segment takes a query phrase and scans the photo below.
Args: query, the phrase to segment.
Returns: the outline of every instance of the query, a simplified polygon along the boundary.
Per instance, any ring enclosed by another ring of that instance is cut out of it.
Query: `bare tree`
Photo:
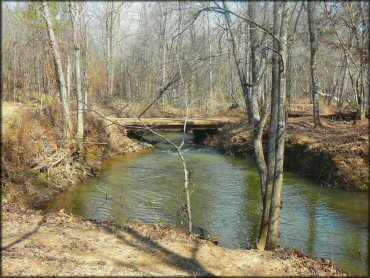
[[[317,57],[318,42],[317,35],[317,30],[315,16],[315,7],[316,3],[311,1],[307,1],[307,8],[308,20],[310,40],[310,46],[311,58],[310,62],[311,80],[312,95],[313,103],[314,126],[319,128],[323,127],[321,122],[320,115],[319,98],[318,93],[320,88],[319,87],[317,73],[317,65],[316,61]]]
[[[286,87],[286,77],[287,37],[289,17],[291,3],[285,2],[283,4],[279,2],[274,2],[274,32],[271,33],[255,21],[256,14],[255,3],[250,3],[248,11],[249,19],[234,13],[228,9],[227,4],[223,1],[223,9],[216,3],[217,7],[207,7],[197,13],[197,15],[203,11],[214,11],[225,15],[228,31],[231,38],[231,42],[235,64],[238,71],[239,79],[243,89],[245,98],[247,99],[248,118],[252,122],[254,129],[254,149],[261,182],[261,191],[263,198],[263,216],[261,222],[261,230],[259,240],[257,245],[259,249],[275,249],[279,244],[279,232],[283,167],[285,135]],[[273,41],[273,55],[271,95],[271,107],[269,131],[267,165],[264,157],[262,139],[262,134],[268,113],[266,108],[267,102],[259,108],[257,98],[260,93],[259,86],[265,63],[261,60],[258,67],[256,55],[258,51],[260,42],[257,34],[254,30],[258,30],[270,35]],[[242,19],[249,24],[251,28],[250,35],[252,84],[247,82],[246,73],[248,73],[248,67],[244,72],[241,67],[235,37],[231,28],[231,21],[230,14]]]
[[[66,83],[67,89],[67,100],[68,104],[70,104],[71,98],[71,86],[72,72],[70,58],[71,57],[67,56],[67,69],[66,73],[67,77]]]
[[[264,194],[263,207],[263,213],[261,223],[260,235],[257,246],[260,249],[265,249],[267,240],[269,225],[271,205],[274,181],[276,146],[276,140],[278,125],[278,114],[279,104],[278,102],[280,85],[279,82],[279,60],[280,58],[278,54],[280,42],[274,40],[273,45],[274,49],[274,53],[272,57],[272,68],[271,101],[271,108],[269,129],[268,138],[267,174],[265,180],[266,181]],[[280,30],[281,14],[280,3],[276,0],[273,7],[273,17],[274,35],[279,37]]]
[[[89,59],[88,61],[89,57],[88,51],[89,53],[88,42],[87,22],[86,17],[84,12],[82,15],[81,21],[81,25],[84,18],[85,19],[83,31],[83,37],[82,58],[82,69],[83,71],[82,84],[83,91],[84,101],[87,105],[88,104],[89,90]],[[86,105],[84,105],[84,110],[86,113]]]
[[[81,50],[80,47],[80,36],[81,16],[81,12],[80,3],[71,1],[70,4],[70,10],[72,22],[73,36],[73,40],[75,55],[75,79],[76,83],[77,103],[77,131],[78,147],[81,152],[83,149],[83,137],[84,133],[83,118],[84,105],[83,104],[83,96],[81,88],[81,78],[80,55]]]
[[[279,65],[279,79],[277,80],[278,94],[277,100],[278,104],[277,119],[277,128],[276,147],[274,176],[274,180],[271,205],[269,220],[268,243],[268,249],[275,249],[279,247],[280,229],[280,213],[282,205],[282,196],[283,174],[284,151],[285,137],[286,127],[285,129],[286,121],[286,113],[287,75],[287,42],[289,15],[291,6],[291,2],[282,2],[282,16],[280,30],[280,45],[278,49],[278,52],[281,59]]]
[[[118,3],[114,1],[107,1],[106,5],[105,16],[104,21],[105,19],[105,28],[107,44],[107,57],[106,61],[107,69],[107,94],[112,97],[114,93],[114,26],[115,26],[120,13],[120,9],[123,3]]]
[[[209,70],[209,89],[210,87],[209,94],[209,100],[207,103],[207,108],[213,101],[214,94],[213,87],[213,77],[212,58],[212,44],[211,37],[210,22],[209,13],[207,13],[207,27],[208,47],[209,52],[208,54],[210,58],[209,59],[209,66],[208,64]]]
[[[252,108],[253,103],[251,101],[251,96],[249,88],[252,86],[248,83],[246,74],[248,73],[248,69],[247,69],[243,71],[241,67],[240,55],[238,49],[236,41],[235,36],[231,28],[231,20],[230,13],[228,12],[224,12],[226,22],[229,34],[231,39],[232,51],[239,78],[240,83],[242,87],[243,95],[245,100],[247,111],[247,113],[248,119],[251,123],[253,119],[253,110],[252,112],[253,106]],[[224,9],[225,10],[229,11],[226,1],[222,1]]]
[[[58,79],[59,89],[59,95],[62,106],[63,112],[64,117],[66,125],[65,126],[65,130],[67,137],[71,137],[73,129],[70,113],[69,104],[67,98],[67,93],[65,80],[63,71],[60,51],[58,46],[53,28],[53,23],[50,14],[49,6],[47,1],[42,1],[43,10],[43,14],[47,27],[49,38],[49,42],[51,47],[53,51],[55,65]]]

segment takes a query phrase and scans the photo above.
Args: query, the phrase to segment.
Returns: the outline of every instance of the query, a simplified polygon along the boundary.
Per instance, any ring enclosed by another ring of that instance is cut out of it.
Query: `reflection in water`
[[[174,225],[186,229],[176,211],[178,207],[178,197],[183,195],[182,187],[183,181],[182,167],[176,152],[167,145],[160,142],[154,150],[147,153],[116,157],[105,162],[100,178],[87,181],[56,197],[46,209],[50,211],[56,211],[62,208],[73,213],[101,220],[113,219],[122,222],[129,220]],[[323,188],[312,182],[291,173],[284,172],[283,207],[281,214],[281,245],[298,248],[311,255],[333,259],[338,265],[354,274],[366,274],[368,262],[368,200],[367,195]],[[220,245],[231,248],[252,248],[258,237],[262,205],[257,168],[252,162],[224,156],[213,149],[191,145],[187,135],[187,143],[184,150],[185,157],[192,173],[191,190],[192,210],[194,226],[204,228],[212,234],[220,237]],[[179,141],[180,137],[176,134],[168,134],[173,139]]]
[[[244,219],[243,223],[249,223],[247,229],[243,229],[243,227],[240,228],[243,232],[239,235],[246,240],[245,244],[239,246],[245,246],[248,248],[255,248],[259,234],[260,224],[260,220],[262,216],[262,208],[261,195],[259,185],[259,176],[257,171],[246,176],[246,180],[245,184],[250,186],[245,186],[245,190],[243,192],[243,200],[248,200],[242,207],[241,211],[242,211],[241,215]]]
[[[316,214],[317,198],[314,196],[312,196],[311,201],[309,217],[309,235],[308,240],[307,251],[309,255],[314,255],[314,250],[316,239]]]

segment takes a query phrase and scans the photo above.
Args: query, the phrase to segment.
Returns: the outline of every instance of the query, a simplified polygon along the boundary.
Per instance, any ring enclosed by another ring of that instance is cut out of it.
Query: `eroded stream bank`
[[[153,151],[114,158],[103,162],[101,176],[97,179],[92,179],[72,188],[54,199],[45,209],[50,212],[63,209],[67,212],[100,220],[113,220],[123,223],[127,221],[141,221],[158,225],[170,224],[185,228],[176,212],[178,206],[177,197],[181,195],[182,171],[176,152],[166,144],[159,143]],[[282,245],[299,249],[310,255],[331,259],[346,271],[359,274],[366,274],[368,261],[367,240],[368,221],[368,201],[365,195],[327,188],[322,188],[319,184],[295,174],[286,171],[285,176],[283,195],[284,204],[282,212]],[[205,228],[212,234],[220,237],[220,246],[243,249],[252,247],[258,235],[261,208],[258,175],[255,165],[249,161],[226,156],[214,149],[191,144],[191,137],[188,136],[184,153],[192,174],[192,192],[193,219],[195,226]],[[174,140],[179,140],[180,134],[166,134]]]
[[[121,127],[107,124],[101,118],[88,114],[86,120],[84,151],[78,150],[75,139],[67,139],[61,127],[63,123],[59,104],[54,102],[42,108],[33,109],[29,106],[24,105],[17,109],[13,108],[2,120],[2,140],[1,144],[2,158],[2,194],[8,201],[23,204],[31,208],[37,208],[50,201],[52,197],[60,193],[73,184],[85,179],[96,175],[103,160],[118,154],[125,154],[143,150],[152,146],[144,142],[139,142],[128,137],[127,130]]]
[[[288,121],[285,145],[284,168],[295,172],[301,175],[310,177],[316,181],[321,185],[327,187],[343,189],[350,191],[356,191],[368,192],[369,186],[369,175],[368,171],[369,167],[368,121],[360,122],[355,125],[351,122],[339,121],[327,119],[323,119],[324,128],[318,129],[314,129],[311,117],[307,116],[305,117],[289,118]],[[254,158],[254,153],[252,135],[252,127],[242,119],[239,123],[231,124],[227,126],[217,135],[206,140],[206,145],[216,147],[220,149],[225,153],[234,156],[244,158]],[[264,134],[264,138],[267,138],[267,127],[265,127]]]

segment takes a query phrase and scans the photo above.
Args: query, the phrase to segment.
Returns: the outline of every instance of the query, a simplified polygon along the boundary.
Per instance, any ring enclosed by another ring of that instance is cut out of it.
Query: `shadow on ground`
[[[171,251],[157,243],[148,237],[141,234],[133,229],[129,227],[124,227],[124,232],[133,237],[135,240],[129,240],[123,235],[117,234],[115,229],[104,225],[104,231],[112,234],[116,234],[118,239],[124,243],[136,249],[161,259],[162,263],[166,264],[179,270],[188,273],[189,275],[204,276],[215,276],[206,270],[196,259],[197,252],[199,251],[199,242],[197,239],[192,250],[192,254],[191,259],[177,254]],[[116,264],[123,266],[132,268],[136,270],[140,266],[120,261],[114,258],[110,258]]]

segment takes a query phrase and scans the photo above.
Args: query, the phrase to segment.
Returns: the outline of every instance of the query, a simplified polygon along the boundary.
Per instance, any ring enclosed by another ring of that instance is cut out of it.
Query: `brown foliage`
[[[63,120],[62,113],[58,100],[53,100],[42,109],[22,109],[16,116],[12,118],[4,129],[2,147],[2,186],[8,194],[9,199],[15,201],[22,202],[28,205],[37,205],[48,199],[56,192],[87,175],[92,175],[93,169],[78,152],[76,153],[73,140],[65,140],[63,133]],[[98,142],[101,141],[107,141],[107,138],[102,121],[87,117],[87,123],[89,127],[86,131],[86,136],[87,140]],[[95,161],[97,156],[102,155],[106,150],[106,146],[96,145],[87,145],[87,152],[90,152],[91,161]]]

